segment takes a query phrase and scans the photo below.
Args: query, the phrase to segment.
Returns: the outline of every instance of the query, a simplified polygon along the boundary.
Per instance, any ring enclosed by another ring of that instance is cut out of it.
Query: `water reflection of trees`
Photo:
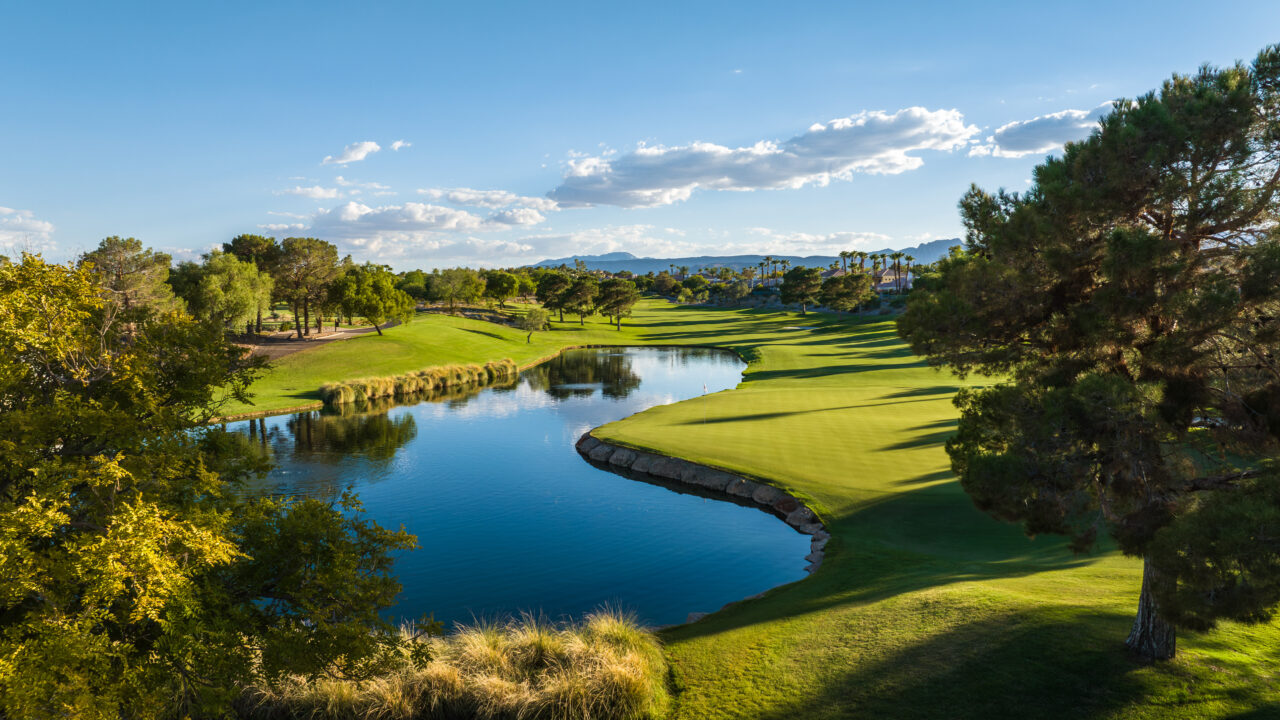
[[[634,372],[630,355],[618,352],[580,351],[571,350],[563,353],[555,358],[527,370],[521,376],[531,389],[543,392],[557,399],[592,396],[597,389],[601,390],[604,396],[617,399],[625,398],[640,386],[642,378]]]
[[[417,436],[417,427],[414,417],[409,412],[393,417],[383,410],[378,412],[331,414],[317,411],[296,414],[287,421],[286,426],[292,438],[290,453],[296,459],[305,460],[321,454],[360,455],[370,460],[384,462],[393,458],[396,452]]]

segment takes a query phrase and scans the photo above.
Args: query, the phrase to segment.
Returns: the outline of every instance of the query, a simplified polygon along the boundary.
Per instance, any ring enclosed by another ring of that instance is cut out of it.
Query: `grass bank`
[[[596,431],[604,439],[740,471],[769,481],[808,501],[833,532],[822,568],[811,577],[663,634],[675,692],[672,718],[1129,718],[1276,717],[1280,706],[1280,625],[1227,626],[1207,635],[1181,634],[1179,658],[1157,666],[1132,663],[1121,646],[1136,604],[1141,565],[1110,552],[1074,558],[1056,538],[1029,539],[975,510],[952,476],[942,444],[955,427],[955,379],[927,368],[903,346],[888,320],[684,307],[645,301],[620,333],[602,323],[558,324],[526,346],[524,332],[460,318],[431,317],[389,332],[291,355],[255,387],[263,407],[285,407],[316,398],[320,384],[352,377],[397,374],[436,364],[473,363],[509,357],[522,366],[567,346],[596,344],[713,345],[734,348],[752,361],[739,388],[645,411]]]

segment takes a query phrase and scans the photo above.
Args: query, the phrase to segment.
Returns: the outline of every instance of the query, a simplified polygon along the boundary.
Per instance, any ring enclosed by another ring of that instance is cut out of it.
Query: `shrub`
[[[444,638],[418,641],[431,643],[431,661],[416,666],[408,660],[388,674],[360,682],[324,678],[313,680],[293,676],[276,687],[249,687],[241,696],[237,709],[239,716],[253,720],[283,718],[408,720],[412,718],[562,718],[566,720],[636,720],[662,717],[669,703],[666,687],[667,669],[657,639],[630,616],[612,611],[599,611],[575,625],[560,625],[527,615],[518,621],[477,623]]]
[[[357,379],[323,385],[320,389],[321,400],[330,405],[338,405],[381,398],[419,396],[429,397],[446,391],[464,387],[513,382],[520,372],[512,360],[505,359],[480,365],[458,365],[433,367],[396,376]]]

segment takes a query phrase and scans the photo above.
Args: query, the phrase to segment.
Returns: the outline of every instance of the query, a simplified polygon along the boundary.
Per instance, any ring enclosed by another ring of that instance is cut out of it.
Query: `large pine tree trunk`
[[[309,298],[304,298],[303,303],[303,312],[304,318],[303,327],[305,328],[304,332],[305,336],[310,334],[310,321],[309,302]]]
[[[1146,659],[1161,660],[1173,658],[1176,651],[1176,635],[1175,628],[1160,616],[1152,589],[1170,581],[1148,561],[1144,559],[1143,579],[1138,611],[1130,634],[1125,644],[1130,650]]]

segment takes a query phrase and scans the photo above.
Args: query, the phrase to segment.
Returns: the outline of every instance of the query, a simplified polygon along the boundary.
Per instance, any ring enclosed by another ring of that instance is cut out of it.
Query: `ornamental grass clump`
[[[424,395],[429,396],[448,390],[471,386],[511,382],[517,377],[519,369],[511,359],[504,359],[479,365],[461,365],[439,366],[395,376],[357,379],[323,385],[320,389],[321,400],[328,405],[339,405],[382,398]]]
[[[349,680],[290,678],[274,687],[247,688],[236,708],[239,716],[248,720],[306,717],[318,720],[407,720],[421,718],[503,720],[525,718],[545,718],[553,720],[641,720],[661,717],[667,708],[666,665],[655,635],[639,626],[633,617],[613,611],[600,611],[576,625],[560,625],[530,616],[510,622],[481,622],[443,638],[417,641],[430,643],[431,660],[415,666],[406,656],[404,665],[384,675],[358,682]]]

